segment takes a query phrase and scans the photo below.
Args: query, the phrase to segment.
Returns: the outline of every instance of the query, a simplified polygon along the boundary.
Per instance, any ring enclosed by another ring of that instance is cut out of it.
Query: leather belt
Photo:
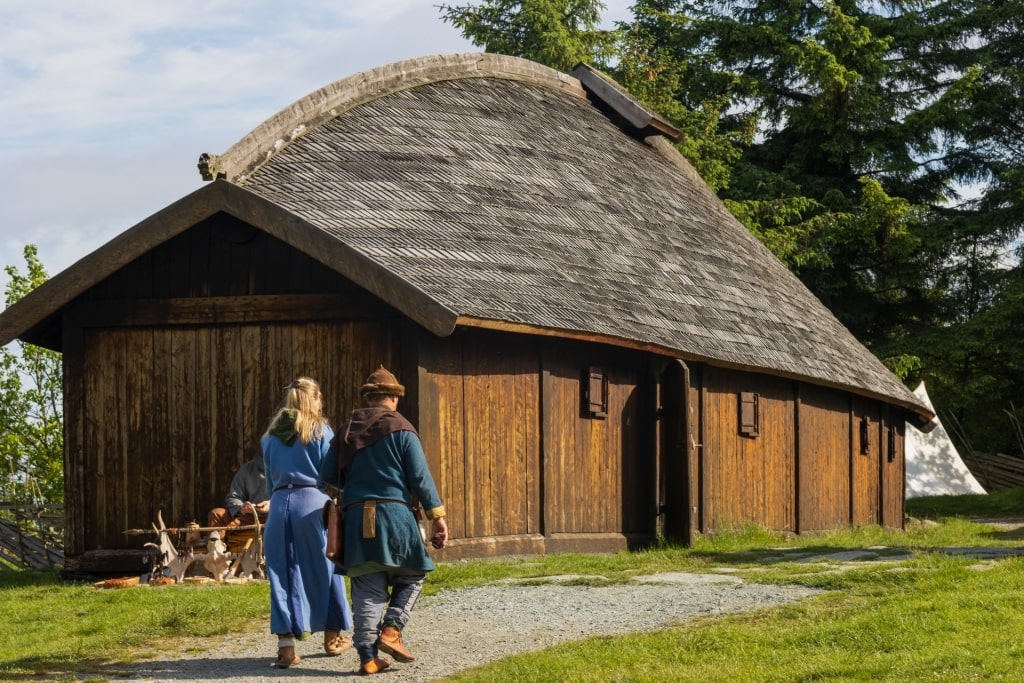
[[[362,523],[362,538],[367,539],[371,539],[376,537],[376,505],[379,503],[397,503],[412,508],[410,504],[402,500],[392,499],[369,499],[345,505],[344,510],[359,506],[363,508]]]
[[[281,490],[287,489],[304,488],[317,488],[317,485],[313,484],[301,484],[289,483],[274,488],[273,491],[275,492]]]

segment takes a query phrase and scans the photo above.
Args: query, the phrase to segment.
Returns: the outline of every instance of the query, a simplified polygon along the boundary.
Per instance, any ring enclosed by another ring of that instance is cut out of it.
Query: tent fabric
[[[905,495],[906,499],[928,496],[982,494],[987,493],[964,463],[937,415],[933,421],[936,425],[927,434],[908,424],[906,439],[906,466]],[[934,409],[926,390],[923,381],[913,393],[935,413]]]

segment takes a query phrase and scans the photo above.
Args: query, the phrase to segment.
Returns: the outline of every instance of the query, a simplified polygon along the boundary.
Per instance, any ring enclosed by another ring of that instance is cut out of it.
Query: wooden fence
[[[64,511],[62,505],[38,505],[0,502],[0,571],[8,571],[32,569],[61,569],[63,565],[63,539]]]
[[[961,456],[965,464],[978,481],[987,492],[1011,488],[1024,487],[1024,458],[1016,457],[1004,454],[991,454],[974,451],[965,451]]]

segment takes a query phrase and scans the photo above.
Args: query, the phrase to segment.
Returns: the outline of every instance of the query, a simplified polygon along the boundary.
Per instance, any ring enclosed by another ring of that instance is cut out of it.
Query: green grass
[[[1024,516],[1024,488],[1015,488],[995,492],[985,495],[940,496],[916,498],[906,501],[906,514],[917,517],[942,518],[947,517]]]
[[[777,681],[1020,681],[1024,658],[1024,557],[987,561],[941,553],[942,547],[1024,546],[1021,534],[970,519],[1023,514],[1024,489],[990,495],[908,500],[907,513],[926,522],[909,524],[905,533],[871,526],[800,537],[750,528],[698,540],[694,548],[666,546],[609,555],[558,555],[444,563],[428,579],[426,593],[511,579],[542,582],[564,575],[576,576],[575,582],[593,585],[624,582],[637,575],[669,571],[708,571],[725,568],[751,582],[801,584],[828,590],[820,597],[752,613],[701,619],[649,633],[613,638],[595,638],[503,660],[447,678],[451,682],[521,681],[614,682],[638,681],[766,682]],[[108,680],[117,676],[116,663],[158,655],[169,650],[202,649],[203,638],[240,631],[267,631],[268,588],[263,584],[98,590],[91,585],[61,583],[53,574],[0,573],[0,680]],[[838,571],[828,562],[797,562],[800,556],[868,548],[880,554],[910,554],[910,558]]]
[[[928,554],[902,564],[898,572],[887,566],[793,579],[832,590],[821,597],[748,614],[704,619],[649,633],[617,638],[596,638],[562,645],[537,653],[521,655],[451,676],[445,681],[467,683],[522,681],[626,682],[685,681],[731,683],[785,681],[1019,681],[1024,649],[1019,636],[1024,630],[1024,560],[1001,560],[982,572],[973,568],[974,560]]]
[[[89,584],[62,583],[54,573],[26,573],[0,574],[0,680],[24,680],[27,675],[47,675],[51,678],[75,680],[69,672],[84,674],[101,672],[105,665],[153,656],[168,648],[201,646],[201,638],[266,627],[269,600],[267,584],[247,584],[216,586],[137,587],[122,589],[100,590]]]
[[[649,633],[613,638],[594,638],[506,659],[446,678],[449,683],[505,683],[509,681],[558,681],[578,683],[670,682],[735,683],[875,681],[907,683],[922,681],[1020,681],[1024,659],[1024,557],[987,561],[939,552],[946,547],[1023,546],[1022,536],[968,518],[1022,514],[1024,491],[1017,490],[988,495],[908,500],[908,513],[929,522],[911,524],[905,533],[866,527],[813,536],[791,537],[754,528],[700,540],[692,550],[669,548],[594,560],[606,576],[621,577],[637,566],[641,571],[694,570],[728,567],[748,581],[803,584],[830,591],[820,597],[746,614],[702,619]],[[891,564],[865,563],[864,568],[837,572],[833,564],[792,562],[790,556],[869,548],[881,554],[911,550],[911,559]]]

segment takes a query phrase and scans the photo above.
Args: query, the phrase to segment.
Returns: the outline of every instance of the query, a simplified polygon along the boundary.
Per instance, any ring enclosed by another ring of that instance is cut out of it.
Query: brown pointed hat
[[[366,381],[360,388],[359,392],[361,396],[365,397],[369,395],[384,395],[402,397],[405,393],[405,387],[399,383],[396,377],[382,365],[370,374]]]

